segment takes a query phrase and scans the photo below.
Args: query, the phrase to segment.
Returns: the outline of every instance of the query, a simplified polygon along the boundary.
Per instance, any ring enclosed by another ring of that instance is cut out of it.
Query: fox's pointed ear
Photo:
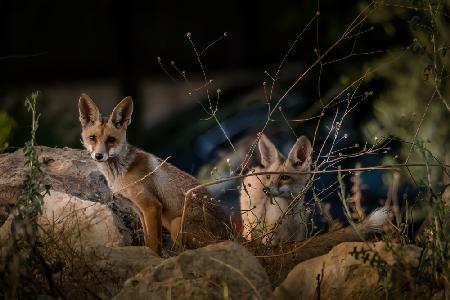
[[[289,153],[288,158],[289,162],[295,167],[305,170],[309,169],[311,165],[311,158],[312,148],[310,140],[305,136],[301,136],[296,142],[293,146]]]
[[[79,109],[79,119],[81,123],[82,127],[84,127],[89,124],[93,124],[94,123],[100,119],[100,114],[99,110],[97,106],[94,102],[87,94],[83,93],[80,96],[78,105]]]
[[[119,102],[114,109],[109,119],[110,122],[117,128],[122,128],[122,127],[126,128],[131,122],[131,117],[133,110],[133,102],[132,98],[129,96]]]
[[[280,155],[277,149],[273,143],[267,137],[267,136],[261,133],[260,140],[259,138],[258,146],[261,157],[261,163],[264,167],[268,167],[275,162],[280,159]]]

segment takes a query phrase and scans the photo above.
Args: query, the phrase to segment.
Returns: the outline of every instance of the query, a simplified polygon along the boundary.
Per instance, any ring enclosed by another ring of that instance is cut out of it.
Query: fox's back
[[[216,241],[228,239],[231,232],[231,228],[230,223],[223,209],[206,188],[202,187],[194,190],[186,196],[186,192],[200,185],[199,181],[192,176],[168,163],[164,163],[161,167],[155,174],[155,183],[167,214],[170,218],[181,217],[183,221],[182,230],[184,234],[183,243],[188,247],[194,248],[206,245]],[[159,166],[161,163],[161,159],[154,156]]]
[[[185,207],[185,196],[187,191],[200,185],[197,179],[158,157],[152,154],[136,148],[130,156],[131,161],[128,168],[119,184],[117,184],[115,188],[124,189],[120,192],[126,197],[132,197],[137,193],[147,193],[156,195],[162,206],[162,220],[164,227],[169,228],[170,221],[178,217],[183,217],[183,231],[194,237],[197,242],[201,244],[203,239],[205,244],[209,243],[211,239],[220,240],[228,237],[229,222],[224,211],[206,188],[200,188],[195,190],[186,197],[187,202]],[[198,245],[190,245],[195,248]]]

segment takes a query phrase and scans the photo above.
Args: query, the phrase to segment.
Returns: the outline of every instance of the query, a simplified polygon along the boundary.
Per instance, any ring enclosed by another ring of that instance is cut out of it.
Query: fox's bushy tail
[[[379,233],[383,232],[383,228],[387,221],[389,213],[389,209],[384,207],[382,207],[375,210],[359,225],[360,227],[359,229],[365,233]]]

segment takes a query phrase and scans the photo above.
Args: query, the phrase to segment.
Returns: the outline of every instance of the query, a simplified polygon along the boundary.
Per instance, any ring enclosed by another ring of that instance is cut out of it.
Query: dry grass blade
[[[352,184],[352,188],[351,190],[352,194],[351,199],[352,207],[354,211],[355,215],[354,217],[360,221],[364,219],[365,219],[365,213],[361,203],[362,201],[362,185],[361,172],[357,170],[351,178]],[[358,163],[357,162],[356,167],[356,168],[360,168],[362,164]]]

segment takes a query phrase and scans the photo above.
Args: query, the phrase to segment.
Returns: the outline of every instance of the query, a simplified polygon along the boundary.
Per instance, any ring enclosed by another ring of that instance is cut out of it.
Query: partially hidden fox
[[[277,174],[257,175],[245,177],[242,184],[240,194],[240,201],[243,230],[242,234],[247,240],[261,239],[262,243],[270,243],[275,244],[285,241],[298,241],[306,238],[307,228],[306,224],[309,215],[303,206],[305,187],[310,177],[310,174],[291,174],[295,172],[308,172],[311,168],[311,157],[312,147],[308,138],[304,136],[300,137],[293,146],[286,158],[282,155],[271,141],[265,135],[261,134],[258,145],[262,166],[253,168],[249,174],[260,172],[280,172]]]
[[[240,201],[243,231],[242,232],[243,237],[249,240],[259,239],[263,243],[279,244],[279,243],[304,240],[307,236],[307,222],[310,215],[303,206],[304,202],[305,189],[310,178],[312,148],[309,138],[303,136],[298,139],[291,149],[286,159],[265,135],[261,134],[258,144],[262,166],[253,169],[247,174],[262,172],[277,172],[277,174],[257,175],[245,177],[240,190]],[[363,235],[382,232],[387,221],[389,210],[385,208],[377,208],[355,228]],[[353,231],[341,231],[336,234],[342,236],[354,236]],[[291,174],[296,172],[301,174]]]
[[[133,102],[131,97],[127,97],[118,103],[109,117],[103,119],[97,106],[89,96],[83,93],[79,99],[79,117],[82,128],[82,143],[98,166],[113,193],[118,193],[130,200],[139,214],[143,229],[145,244],[161,256],[162,242],[161,231],[163,226],[169,231],[173,240],[177,243],[189,248],[197,248],[228,237],[230,225],[227,216],[218,203],[206,189],[202,188],[194,191],[189,197],[185,207],[185,191],[199,185],[198,180],[152,154],[137,148],[127,143],[126,134],[127,128],[130,124],[133,110]]]

